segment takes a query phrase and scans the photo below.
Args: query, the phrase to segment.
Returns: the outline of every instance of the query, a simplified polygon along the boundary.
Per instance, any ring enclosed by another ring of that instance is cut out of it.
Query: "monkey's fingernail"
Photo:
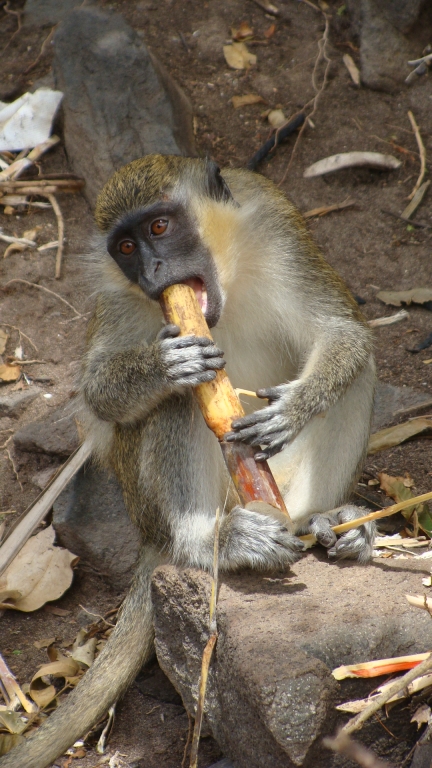
[[[224,435],[224,441],[230,442],[234,440],[236,438],[236,434],[233,432],[231,432]]]
[[[266,461],[268,457],[268,455],[267,454],[262,452],[263,453],[256,453],[254,456],[255,460],[258,461]]]

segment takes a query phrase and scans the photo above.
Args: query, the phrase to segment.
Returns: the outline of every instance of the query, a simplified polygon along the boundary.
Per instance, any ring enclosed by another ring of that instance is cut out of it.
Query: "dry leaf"
[[[27,612],[36,610],[48,601],[58,599],[70,586],[73,576],[72,566],[77,560],[76,556],[67,550],[54,546],[55,531],[52,525],[27,541],[23,548],[4,572],[0,578],[0,607],[11,608]]]
[[[80,664],[90,667],[94,660],[97,642],[97,637],[90,638],[85,644],[79,645],[76,640],[71,652],[71,657]]]
[[[57,638],[55,637],[49,637],[51,638],[47,638],[36,641],[32,644],[38,649],[41,649],[47,647],[51,645],[55,642]]]
[[[377,298],[384,303],[393,306],[401,306],[403,303],[409,305],[412,303],[422,304],[426,302],[432,301],[432,289],[420,287],[405,291],[381,291],[377,294]]]
[[[403,423],[381,430],[371,435],[369,442],[368,451],[368,455],[396,446],[414,436],[432,428],[432,419],[425,417],[419,417]]]
[[[350,75],[352,80],[356,84],[354,85],[360,86],[360,72],[353,59],[349,54],[343,54],[343,61]]]
[[[80,668],[77,662],[71,658],[66,657],[58,654],[59,660],[43,665],[33,677],[30,684],[30,688],[29,692],[31,697],[40,708],[46,707],[56,696],[56,690],[55,686],[41,679],[46,676],[52,676],[56,678],[64,678],[67,683],[76,684],[76,679],[80,672]]]
[[[6,364],[0,364],[0,383],[7,383],[12,381],[16,381],[21,375],[21,370],[19,366]]]
[[[8,338],[9,338],[7,333],[0,328],[0,355],[4,353],[5,351],[6,346]]]
[[[352,167],[369,167],[381,170],[391,170],[399,168],[403,163],[391,155],[385,155],[381,153],[362,151],[352,151],[354,152],[341,153],[327,157],[309,166],[304,172],[303,177],[310,178]]]
[[[264,33],[264,35],[266,39],[270,39],[274,34],[276,30],[276,24],[272,23],[270,26]]]
[[[28,726],[28,719],[24,720],[20,714],[14,711],[8,709],[0,711],[0,724],[6,728],[10,733],[15,734],[20,734],[24,732]]]
[[[277,129],[286,123],[286,117],[281,109],[276,109],[270,111],[267,117],[268,121],[273,127]]]
[[[43,610],[48,613],[61,617],[65,617],[69,615],[70,615],[71,611],[66,609],[63,609],[59,607],[51,605],[45,605]]]
[[[243,41],[254,36],[254,32],[249,23],[243,20],[240,24],[238,29],[232,27],[231,33],[233,41]]]
[[[405,508],[402,512],[403,517],[407,520],[407,523],[411,523],[414,529],[414,535],[417,535],[417,528],[420,527],[423,532],[426,533],[429,538],[432,537],[432,519],[427,503],[420,503],[420,504]],[[383,472],[378,474],[380,482],[380,487],[389,497],[393,499],[396,503],[414,498],[414,495],[408,486],[407,488],[404,481],[407,479],[403,477],[393,477]]]
[[[0,757],[5,755],[11,750],[18,744],[23,741],[24,737],[21,735],[0,733]]]
[[[251,66],[256,64],[257,58],[255,55],[250,53],[244,43],[235,43],[223,46],[224,57],[229,66],[234,69],[249,69]]]
[[[418,730],[422,724],[428,723],[430,718],[432,714],[431,709],[428,705],[424,703],[424,704],[420,705],[413,715],[410,721],[411,723],[416,722]]]
[[[265,100],[257,94],[248,94],[241,96],[234,96],[230,99],[235,109],[245,106],[262,102]]]

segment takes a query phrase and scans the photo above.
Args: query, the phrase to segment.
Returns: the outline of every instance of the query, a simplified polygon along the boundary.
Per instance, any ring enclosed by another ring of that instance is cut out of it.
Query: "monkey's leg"
[[[152,607],[150,597],[150,584],[152,572],[161,560],[153,550],[146,549],[138,564],[132,587],[124,603],[116,626],[105,647],[79,684],[68,696],[65,702],[49,717],[47,722],[31,736],[1,759],[0,768],[45,768],[66,751],[76,740],[84,735],[107,711],[114,701],[120,697],[132,681],[145,661],[151,656],[153,649]]]
[[[329,556],[353,558],[365,563],[371,557],[375,526],[364,526],[341,536],[336,543],[334,534],[330,530],[331,526],[365,513],[346,503],[361,468],[366,452],[369,435],[374,389],[374,371],[372,365],[365,368],[338,402],[324,414],[312,418],[293,442],[269,462],[282,492],[297,533],[313,532],[323,545],[330,548]],[[324,514],[340,506],[335,517]]]

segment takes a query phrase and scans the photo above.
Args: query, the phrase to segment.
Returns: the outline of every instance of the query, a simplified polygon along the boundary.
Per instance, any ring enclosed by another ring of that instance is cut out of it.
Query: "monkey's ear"
[[[206,186],[208,195],[213,199],[217,201],[229,201],[233,199],[230,189],[220,173],[220,169],[216,162],[206,159]]]

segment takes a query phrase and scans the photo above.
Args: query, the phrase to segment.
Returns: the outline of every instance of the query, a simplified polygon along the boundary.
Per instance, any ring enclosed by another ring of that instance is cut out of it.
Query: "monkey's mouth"
[[[208,297],[207,290],[204,283],[202,279],[196,277],[181,281],[186,285],[192,288],[199,304],[202,312],[205,317],[208,307]]]

